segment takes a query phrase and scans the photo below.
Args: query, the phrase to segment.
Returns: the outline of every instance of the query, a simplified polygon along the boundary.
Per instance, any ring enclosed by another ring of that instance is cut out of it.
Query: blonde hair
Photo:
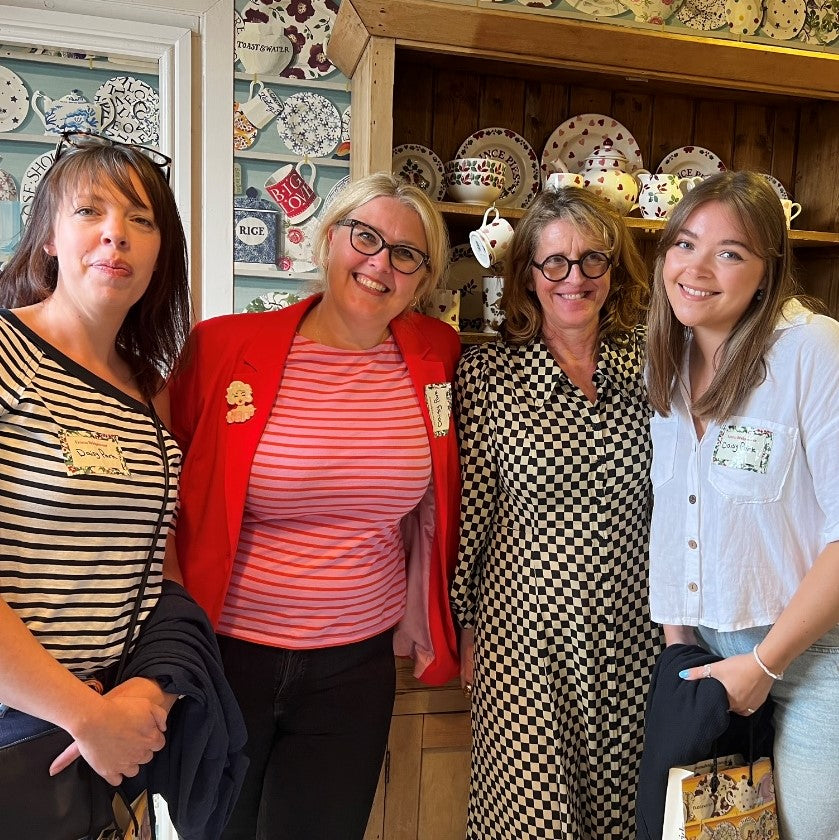
[[[504,268],[505,284],[500,306],[505,311],[504,338],[513,345],[526,344],[541,332],[543,321],[542,309],[535,292],[530,289],[532,276],[531,267],[541,235],[548,225],[559,220],[567,221],[579,232],[597,243],[612,259],[610,289],[600,313],[599,338],[625,340],[641,320],[648,295],[647,268],[622,217],[593,192],[580,188],[569,187],[556,190],[546,190],[538,195],[516,227]]]
[[[439,286],[447,267],[449,256],[449,243],[447,230],[441,215],[428,196],[418,188],[388,173],[374,173],[349,184],[335,199],[325,212],[314,238],[313,249],[313,259],[323,272],[323,276],[313,284],[314,291],[323,291],[326,285],[326,273],[329,257],[329,232],[339,222],[346,218],[359,207],[377,198],[384,197],[393,198],[417,213],[422,224],[426,238],[429,263],[424,270],[424,276],[417,289],[414,307],[421,308],[427,301],[432,291]]]
[[[648,324],[648,376],[649,398],[654,409],[666,417],[670,411],[673,391],[680,375],[691,332],[679,322],[672,310],[664,287],[663,272],[667,252],[676,242],[692,213],[708,203],[716,202],[728,209],[742,226],[750,250],[764,261],[764,274],[760,293],[755,296],[718,351],[714,376],[707,390],[692,406],[695,416],[721,421],[730,416],[752,390],[766,377],[765,358],[768,343],[785,303],[796,295],[788,233],[783,208],[773,188],[759,174],[747,171],[730,171],[707,177],[680,201],[670,217],[658,243]]]

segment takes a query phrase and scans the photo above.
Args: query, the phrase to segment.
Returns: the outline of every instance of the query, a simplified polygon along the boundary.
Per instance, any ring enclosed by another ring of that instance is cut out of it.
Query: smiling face
[[[601,310],[608,296],[611,283],[611,268],[596,280],[583,276],[579,265],[574,265],[565,280],[554,282],[548,280],[539,269],[531,266],[530,289],[535,292],[541,306],[544,320],[543,330],[547,336],[572,333],[589,335],[598,331]],[[534,257],[535,262],[541,264],[551,255],[561,255],[572,261],[591,251],[606,252],[603,243],[576,229],[571,222],[561,219],[548,223],[541,233]]]
[[[324,303],[338,310],[345,324],[357,323],[367,329],[376,328],[381,332],[396,317],[409,308],[428,269],[424,266],[412,274],[407,274],[393,268],[387,247],[373,255],[365,255],[356,250],[351,243],[351,230],[349,226],[336,225],[329,232],[329,253]],[[390,244],[406,245],[428,253],[428,246],[422,222],[417,212],[397,199],[389,197],[378,197],[356,208],[347,216],[373,228]]]
[[[752,251],[743,227],[736,215],[723,203],[711,201],[696,208],[688,217],[673,244],[666,253],[662,274],[665,291],[676,318],[684,325],[691,328],[698,339],[707,338],[719,344],[729,335],[752,303],[758,290],[764,285],[765,261]]]
[[[54,222],[52,235],[44,245],[45,252],[58,258],[58,276],[53,298],[67,304],[80,314],[93,318],[106,313],[122,317],[142,296],[148,287],[160,251],[161,237],[147,193],[136,175],[132,175],[132,183],[144,205],[139,205],[107,184],[82,184],[62,200]]]

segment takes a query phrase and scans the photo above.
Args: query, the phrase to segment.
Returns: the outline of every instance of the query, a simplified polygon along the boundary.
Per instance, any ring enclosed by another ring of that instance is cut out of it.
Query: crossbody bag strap
[[[163,461],[164,483],[163,503],[159,512],[145,566],[134,605],[121,655],[119,661],[114,684],[118,684],[121,680],[126,666],[133,636],[138,620],[144,593],[150,573],[168,502],[170,471],[161,422],[150,400],[148,405],[155,428],[157,440]]]

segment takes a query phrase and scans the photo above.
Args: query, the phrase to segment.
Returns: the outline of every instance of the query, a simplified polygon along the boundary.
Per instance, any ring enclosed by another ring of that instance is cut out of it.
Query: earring
[[[763,288],[759,288],[755,294],[755,299],[758,303],[759,302],[763,300],[765,294],[765,290]]]

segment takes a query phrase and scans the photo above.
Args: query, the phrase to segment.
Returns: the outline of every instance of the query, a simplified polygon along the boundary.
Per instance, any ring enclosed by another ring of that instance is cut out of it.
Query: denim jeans
[[[226,675],[242,710],[249,736],[245,751],[250,761],[243,788],[222,840],[363,840],[386,747],[395,693],[395,666],[391,630],[358,643],[314,650],[292,650],[255,644],[223,636],[218,638]]]
[[[775,777],[780,835],[784,840],[839,840],[839,797],[836,792],[836,781],[839,777],[839,628],[834,628],[786,667],[783,680],[774,683],[770,693],[775,703],[774,721],[775,729]],[[767,634],[770,626],[725,633],[700,627],[698,631],[702,644],[715,654],[724,657],[750,652]]]
[[[29,715],[0,703],[0,746],[7,746],[17,741],[57,727],[52,723]]]

